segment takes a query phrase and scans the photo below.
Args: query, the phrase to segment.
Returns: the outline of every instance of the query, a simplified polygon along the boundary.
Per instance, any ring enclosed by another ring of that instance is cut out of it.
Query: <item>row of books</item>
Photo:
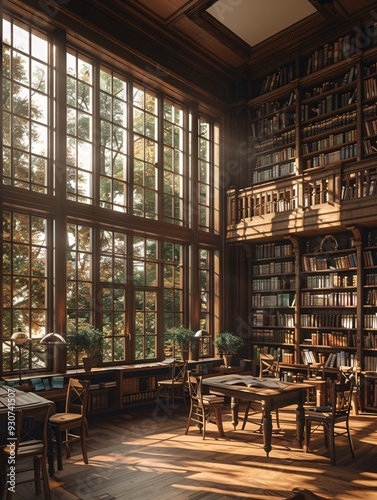
[[[330,368],[344,366],[353,367],[357,366],[357,362],[356,355],[350,352],[341,350],[336,352],[329,353],[323,362],[323,355],[321,355],[321,360],[319,360],[319,353],[313,351],[308,349],[304,349],[301,351],[302,359],[304,364],[313,364],[322,363],[324,364],[324,368]]]
[[[363,316],[364,322],[364,328],[367,329],[377,329],[377,315],[375,314],[364,314],[364,318]]]
[[[302,144],[302,148],[303,154],[306,154],[319,151],[343,144],[347,142],[352,142],[356,140],[356,130],[351,130],[346,132],[338,134],[332,134],[325,138],[314,142],[307,142]]]
[[[374,103],[369,103],[363,106],[362,113],[365,121],[366,120],[367,120],[377,116],[377,103],[373,102]]]
[[[343,93],[337,93],[328,95],[324,98],[314,103],[306,104],[302,104],[300,112],[302,121],[306,121],[312,118],[318,117],[327,114],[345,107],[352,104],[356,102],[357,98],[357,90],[356,89]]]
[[[302,301],[302,306],[326,306],[335,307],[339,306],[344,307],[350,306],[354,307],[357,306],[357,292],[356,291],[352,292],[331,292],[327,293],[311,292],[303,292],[301,297]]]
[[[277,330],[267,329],[269,328],[263,329],[253,328],[252,335],[252,342],[275,342],[288,344],[292,344],[294,341],[294,333],[290,330],[279,329]]]
[[[268,317],[267,324],[269,326],[294,327],[294,315],[291,313],[280,313],[278,310],[277,312],[272,314],[268,314]]]
[[[294,147],[288,147],[275,152],[266,154],[258,157],[256,164],[256,168],[259,168],[272,165],[276,163],[283,162],[287,160],[295,159],[296,151]]]
[[[256,259],[273,258],[293,256],[292,245],[288,243],[286,244],[265,243],[256,245],[255,249],[256,255]]]
[[[377,274],[373,273],[369,273],[371,274],[367,274],[365,278],[365,285],[369,286],[373,285],[377,285]],[[374,264],[368,264],[373,266],[377,265],[377,262],[376,264],[374,258],[373,260]]]
[[[302,327],[325,328],[357,328],[357,314],[346,314],[332,313],[328,311],[324,313],[300,314],[301,324]]]
[[[291,278],[282,277],[278,276],[272,276],[268,278],[260,278],[252,280],[252,290],[257,291],[285,290],[294,290],[296,285],[295,280]]]
[[[365,357],[364,355],[364,367],[365,371],[376,371],[377,373],[377,356],[366,355]]]
[[[253,275],[281,274],[294,273],[294,263],[290,260],[287,261],[273,261],[266,263],[255,265],[253,265]]]
[[[123,379],[123,394],[138,392],[144,390],[156,390],[156,381],[155,377],[151,376],[152,377],[128,377]]]
[[[370,138],[368,139],[364,139],[363,142],[364,150],[365,154],[369,154],[377,152],[377,138]]]
[[[99,390],[97,391],[91,392],[89,395],[89,405],[90,411],[99,410],[108,408],[108,391],[104,390]]]
[[[286,163],[278,164],[273,165],[269,166],[263,170],[254,170],[253,175],[253,184],[264,182],[278,178],[294,174],[296,173],[296,161],[294,160]]]
[[[364,406],[367,410],[367,408],[377,408],[377,380],[369,380],[367,384],[364,384],[363,390],[364,392]],[[367,371],[377,371],[377,358],[374,358],[371,362],[371,368],[368,368]]]
[[[356,334],[352,332],[311,332],[309,337],[304,339],[304,343],[309,343],[312,345],[322,346],[339,347],[337,346],[346,347],[356,347]]]
[[[376,266],[377,264],[377,255],[376,250],[365,250],[364,253],[364,260],[365,266],[370,267]],[[366,284],[377,284],[376,279],[377,275],[369,274],[366,277]]]
[[[377,289],[373,289],[367,291],[365,302],[366,305],[371,305],[376,306],[377,304]]]
[[[252,314],[252,325],[257,327],[260,326],[280,326],[290,328],[288,327],[294,328],[294,315],[290,313],[281,313],[278,311],[273,313],[268,314],[267,312],[258,312]]]
[[[295,295],[287,293],[282,293],[271,295],[265,295],[258,293],[251,296],[251,307],[293,307],[295,304]]]
[[[272,137],[268,137],[268,133],[269,134],[273,133],[266,130],[260,129],[256,130],[254,123],[252,127],[253,133],[253,137],[257,139],[254,145],[254,149],[255,153],[260,153],[275,148],[284,146],[295,142],[295,131],[293,130],[287,131],[276,135],[276,134]]]
[[[335,41],[330,43],[326,43],[320,48],[314,51],[307,61],[307,69],[306,74],[308,75],[321,69],[346,59],[355,54],[358,50],[357,37],[356,33],[351,33],[340,37]]]
[[[280,357],[279,361],[282,361],[285,352],[290,352],[290,351],[272,346],[262,346],[254,345],[253,348],[252,355],[252,359],[255,360],[259,360],[260,358],[260,354],[264,354],[264,355],[268,354],[274,357],[278,355],[280,355]]]
[[[124,394],[122,400],[123,405],[130,405],[153,401],[156,399],[156,391],[149,391],[145,392],[128,394]]]
[[[305,281],[305,287],[310,289],[316,288],[349,287],[357,287],[357,275],[355,274],[350,275],[348,274],[344,275],[336,273],[330,273],[328,274],[323,274],[310,276],[306,276]]]
[[[276,69],[277,70],[272,73],[266,76],[261,85],[260,90],[260,95],[285,85],[292,81],[294,77],[294,64],[289,64]]]
[[[269,101],[260,105],[259,107],[254,110],[254,114],[257,119],[264,117],[269,114],[282,110],[293,105],[296,101],[296,93],[291,91],[291,94],[286,98],[280,101],[276,100],[274,101]]]
[[[332,90],[335,90],[356,80],[357,72],[357,68],[358,67],[354,66],[342,76],[338,79],[334,78],[334,80],[329,80],[324,82],[320,85],[315,86],[310,89],[308,89],[304,92],[303,97],[304,99],[308,99]]]
[[[369,136],[377,135],[377,120],[375,119],[371,120],[364,121],[364,127],[366,135]]]
[[[354,124],[356,127],[356,117],[357,119],[356,111],[350,111],[345,113],[335,115],[323,120],[317,121],[309,124],[301,128],[301,133],[303,138],[308,138],[314,135],[329,132],[334,129],[339,129],[339,128]]]
[[[322,153],[316,156],[314,156],[306,161],[306,169],[315,168],[320,166],[324,166],[328,165],[344,160],[354,158],[357,156],[357,144],[350,144],[339,149],[328,153]]]
[[[264,135],[268,134],[273,134],[278,132],[282,130],[291,125],[295,125],[295,118],[296,116],[294,111],[283,111],[278,112],[272,116],[268,117],[261,118],[258,122],[252,124],[252,132],[254,138],[266,136]],[[295,137],[294,130],[293,133],[293,141]]]
[[[330,270],[351,269],[356,268],[357,264],[356,252],[350,252],[352,253],[337,256],[333,255],[329,256],[328,255],[322,256],[306,255],[302,256],[302,265],[305,272],[317,271],[326,270]]]
[[[364,348],[368,348],[377,349],[377,333],[367,332],[369,333],[364,334],[363,337],[363,346]]]
[[[367,99],[373,98],[377,96],[377,83],[375,78],[369,78],[365,80],[364,81],[363,85],[364,91],[364,97]]]
[[[59,389],[63,389],[65,386],[65,382],[64,377],[60,376],[54,376],[50,377],[45,377],[41,378],[37,377],[30,379],[26,379],[22,380],[22,385],[30,387],[33,391],[37,392],[54,390]],[[15,381],[7,381],[7,385],[20,385],[19,379]]]

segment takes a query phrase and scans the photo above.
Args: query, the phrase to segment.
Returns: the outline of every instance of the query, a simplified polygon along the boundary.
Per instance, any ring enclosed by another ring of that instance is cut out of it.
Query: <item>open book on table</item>
[[[256,377],[249,375],[235,375],[229,375],[222,377],[216,377],[216,381],[229,385],[241,385],[251,387],[269,388],[278,389],[282,389],[288,386],[279,380],[272,378],[262,378]]]

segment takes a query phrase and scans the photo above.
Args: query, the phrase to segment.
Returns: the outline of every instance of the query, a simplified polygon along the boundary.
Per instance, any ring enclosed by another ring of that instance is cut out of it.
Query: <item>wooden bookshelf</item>
[[[63,408],[65,400],[68,383],[71,377],[90,381],[89,404],[89,413],[105,412],[124,409],[135,406],[140,406],[153,403],[156,399],[157,391],[157,381],[169,376],[169,364],[161,362],[153,362],[149,364],[114,366],[110,368],[102,367],[94,367],[90,372],[82,369],[72,370],[58,374],[44,373],[30,375],[26,374],[22,377],[22,385],[25,390],[38,392],[46,398],[55,402],[57,406]],[[190,369],[207,374],[219,369],[223,359],[217,358],[205,358],[200,360],[189,362]],[[19,386],[19,377],[3,377],[3,383]],[[59,388],[55,387],[58,383]]]
[[[252,345],[253,359],[258,360],[260,352],[273,354],[276,350],[280,348],[282,360],[293,362],[293,349],[295,333],[295,307],[296,295],[295,272],[295,257],[293,252],[292,245],[288,240],[256,245],[254,249],[254,257],[250,279],[250,305],[252,328]]]
[[[320,241],[318,237],[308,239],[302,243],[301,267],[300,280],[301,285],[300,300],[299,349],[302,360],[307,363],[320,363],[329,368],[337,368],[341,366],[357,366],[357,356],[358,316],[357,312],[358,288],[357,252],[353,244],[353,233],[340,233],[335,236],[326,234]]]
[[[359,231],[355,229],[331,234],[322,233],[314,236],[296,236],[291,238],[293,243],[282,240],[266,243],[250,243],[249,314],[251,329],[250,356],[253,364],[257,363],[261,352],[274,354],[280,348],[280,361],[286,373],[302,374],[310,371],[311,366],[322,366],[324,379],[337,379],[341,367],[352,367],[359,371],[364,369],[377,374],[377,231],[364,229]],[[368,408],[374,408],[375,401],[369,402],[373,391],[369,388],[367,394],[362,396],[361,403],[368,398]]]

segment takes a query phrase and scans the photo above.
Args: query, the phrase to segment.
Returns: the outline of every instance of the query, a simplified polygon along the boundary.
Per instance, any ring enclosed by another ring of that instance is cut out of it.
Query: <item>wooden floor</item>
[[[173,419],[151,407],[133,412],[122,412],[93,417],[89,421],[89,465],[84,464],[78,448],[74,448],[72,458],[64,460],[64,470],[56,472],[55,478],[51,479],[52,499],[71,500],[83,499],[100,500],[122,499],[126,500],[187,499],[191,500],[244,499],[282,499],[293,498],[295,488],[310,491],[324,499],[355,500],[377,500],[377,415],[365,414],[351,417],[351,426],[356,455],[355,459],[351,458],[347,441],[341,436],[337,441],[337,466],[330,466],[327,450],[323,447],[323,435],[318,432],[318,437],[312,437],[312,453],[305,453],[299,448],[295,439],[294,408],[280,410],[282,432],[273,436],[272,450],[268,459],[263,449],[261,435],[255,432],[256,426],[249,424],[245,430],[233,430],[229,408],[225,407],[224,420],[225,438],[218,438],[216,425],[209,424],[205,441],[195,426],[191,426],[188,436],[184,434],[187,418],[187,410],[181,406]],[[33,495],[32,482],[27,490],[19,488],[13,498],[30,500],[40,498]],[[314,498],[305,493],[300,499]]]

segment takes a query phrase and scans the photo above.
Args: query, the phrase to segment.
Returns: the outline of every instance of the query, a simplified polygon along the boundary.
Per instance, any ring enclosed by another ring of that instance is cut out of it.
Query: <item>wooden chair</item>
[[[2,483],[1,488],[3,493],[6,487],[7,491],[6,498],[11,500],[12,496],[12,489],[5,484],[5,478],[10,472],[10,467],[14,467],[15,476],[16,478],[13,492],[16,492],[18,485],[34,481],[35,490],[36,494],[41,494],[41,482],[43,485],[43,492],[46,499],[51,499],[47,468],[48,436],[48,426],[49,416],[52,410],[53,403],[46,403],[32,409],[25,408],[14,412],[15,420],[14,433],[12,441],[0,448],[0,452]],[[34,475],[32,478],[24,476],[24,473],[33,471]],[[24,461],[24,465],[19,464]],[[18,477],[22,474],[22,479]]]
[[[280,348],[275,355],[267,354],[260,354],[260,363],[259,378],[275,378],[280,379],[279,359],[280,361]],[[261,403],[257,402],[248,402],[245,411],[243,418],[241,418],[243,421],[242,430],[244,430],[247,422],[249,421],[249,415],[251,409],[252,411],[252,415],[262,412],[262,408]],[[280,430],[279,415],[278,409],[276,409],[275,414],[277,429],[275,430]],[[262,432],[263,418],[262,416],[259,422],[258,421],[259,427],[258,432]]]
[[[64,413],[57,413],[51,416],[49,420],[51,428],[54,434],[56,443],[58,470],[63,470],[62,459],[62,445],[65,444],[67,458],[70,458],[70,447],[72,443],[80,441],[84,463],[88,464],[86,440],[88,429],[86,416],[87,412],[90,381],[81,381],[70,377],[68,386]],[[62,439],[62,433],[66,433],[64,439]]]
[[[176,361],[176,360],[171,363],[169,373],[169,379],[163,380],[159,380],[157,384],[157,398],[159,406],[162,406],[162,400],[168,401],[165,407],[167,413],[174,414],[175,406],[175,399],[182,399],[185,406],[187,408],[186,395],[186,383],[187,361]]]
[[[330,451],[330,457],[332,465],[336,465],[335,438],[339,436],[347,436],[351,452],[353,458],[355,455],[349,427],[349,418],[352,405],[352,396],[355,383],[355,377],[350,377],[345,381],[334,381],[331,386],[330,405],[310,409],[305,416],[305,438],[304,451],[309,452],[310,435],[322,426],[325,438],[325,445]],[[316,428],[311,428],[314,423]]]
[[[222,424],[222,410],[225,397],[213,395],[203,395],[202,386],[202,376],[194,376],[189,370],[187,380],[190,398],[190,409],[185,433],[187,436],[191,422],[196,422],[199,428],[199,432],[202,433],[203,439],[205,439],[207,422],[214,423],[217,425],[220,437],[224,437],[225,436]]]

